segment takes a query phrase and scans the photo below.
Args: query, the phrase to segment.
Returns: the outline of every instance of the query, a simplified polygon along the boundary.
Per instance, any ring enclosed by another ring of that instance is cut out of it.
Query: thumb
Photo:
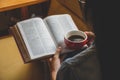
[[[58,58],[61,52],[61,47],[58,47],[54,55],[54,58]]]

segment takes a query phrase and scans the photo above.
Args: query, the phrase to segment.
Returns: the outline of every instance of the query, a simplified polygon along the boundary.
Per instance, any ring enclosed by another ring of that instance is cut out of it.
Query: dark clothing
[[[101,66],[101,70],[103,79],[101,80],[120,80],[119,78],[120,78],[119,74],[118,73],[120,72],[119,69],[119,64],[120,58],[119,54],[120,52],[119,47],[116,46],[120,45],[120,37],[116,35],[119,34],[120,30],[119,32],[120,20],[119,22],[120,16],[119,8],[120,6],[118,0],[113,0],[115,1],[111,0],[86,0],[86,5],[85,13],[87,13],[90,11],[86,10],[87,9],[91,8],[90,9],[92,14],[92,18],[93,30],[96,36],[96,46],[98,54],[99,59]],[[87,16],[88,15],[85,15],[85,19]],[[112,38],[113,37],[115,38]]]
[[[61,65],[61,67],[58,72],[57,76],[57,80],[101,80],[101,74],[100,65],[96,55],[96,50],[94,45],[91,45],[91,46],[81,52],[80,52],[74,56],[66,59]]]
[[[99,60],[101,65],[101,69],[103,78],[103,80],[120,80],[119,71],[120,73],[119,69],[119,65],[120,61],[119,59],[120,55],[119,57],[120,50],[118,46],[120,45],[120,36],[117,36],[117,34],[120,34],[119,32],[120,20],[119,22],[120,17],[119,6],[120,8],[119,2],[116,0],[115,1],[111,0],[91,0],[93,1],[92,3],[92,7],[93,19],[94,27],[93,25],[95,36],[96,34],[96,46],[98,53]],[[111,37],[113,36],[114,38]]]

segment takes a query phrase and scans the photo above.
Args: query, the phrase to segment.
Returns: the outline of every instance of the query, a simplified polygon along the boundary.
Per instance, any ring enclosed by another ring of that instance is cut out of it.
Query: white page
[[[34,18],[30,19],[23,21],[17,23],[19,30],[20,30],[26,45],[30,54],[31,58],[32,59],[40,57],[44,55],[54,54],[53,53],[55,52],[56,48],[56,46],[53,41],[51,37],[50,36],[49,32],[45,26],[44,21],[43,23],[42,19],[38,18]]]
[[[54,33],[53,36],[54,36],[56,41],[58,44],[59,45],[63,47],[64,49],[66,47],[64,41],[64,35],[68,32],[72,30],[78,30],[77,26],[76,25],[72,19],[72,17],[68,14],[60,14],[62,15],[57,15],[49,16],[44,19],[47,24],[49,27],[52,33]]]

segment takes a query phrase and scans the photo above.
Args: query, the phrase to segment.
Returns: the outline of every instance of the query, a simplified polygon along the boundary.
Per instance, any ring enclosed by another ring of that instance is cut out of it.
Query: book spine
[[[10,27],[10,32],[13,36],[17,45],[18,48],[20,52],[22,58],[25,64],[26,63],[27,63],[31,61],[31,60],[26,47],[23,40],[22,41],[22,37],[19,32],[17,28],[17,26],[12,26],[14,27]]]

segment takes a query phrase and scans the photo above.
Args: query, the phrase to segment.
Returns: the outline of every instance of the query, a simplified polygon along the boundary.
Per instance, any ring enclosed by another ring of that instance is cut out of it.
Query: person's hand
[[[88,37],[88,41],[87,44],[88,46],[93,42],[95,38],[95,34],[91,31],[85,31],[85,33],[86,33]]]
[[[55,80],[56,78],[56,76],[61,64],[60,65],[60,60],[59,56],[61,52],[61,47],[58,47],[54,55],[54,56],[49,59],[49,65],[51,73],[52,80]]]

